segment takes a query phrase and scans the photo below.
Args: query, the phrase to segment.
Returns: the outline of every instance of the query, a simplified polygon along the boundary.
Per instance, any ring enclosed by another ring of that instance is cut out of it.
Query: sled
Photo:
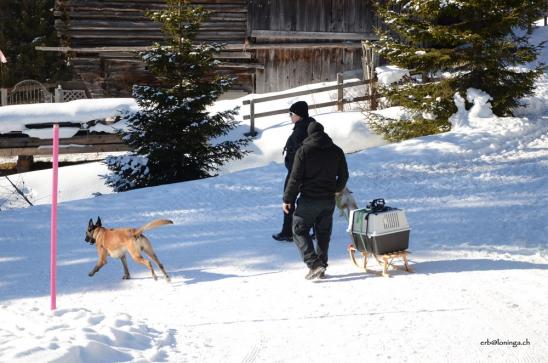
[[[375,272],[367,269],[368,256],[373,255],[380,265],[382,265],[382,276],[389,277],[388,270],[390,268],[412,272],[408,264],[408,252],[410,229],[405,213],[402,209],[385,206],[384,199],[379,199],[374,200],[368,204],[367,208],[358,209],[350,211],[349,224],[347,230],[350,234],[352,242],[347,249],[352,263],[357,267],[367,272]],[[356,250],[361,253],[363,261],[358,262],[356,256]],[[395,261],[403,260],[403,266],[396,265]]]
[[[390,277],[387,269],[391,268],[408,272],[414,272],[408,263],[408,251],[400,251],[394,252],[378,255],[370,253],[366,251],[359,251],[361,253],[363,261],[359,263],[356,257],[356,251],[358,251],[354,246],[353,244],[349,244],[347,250],[352,263],[357,267],[367,273],[373,273],[382,275],[384,277]],[[368,256],[373,255],[377,261],[383,268],[382,273],[367,269]],[[394,264],[395,260],[403,260],[403,266],[398,265]]]

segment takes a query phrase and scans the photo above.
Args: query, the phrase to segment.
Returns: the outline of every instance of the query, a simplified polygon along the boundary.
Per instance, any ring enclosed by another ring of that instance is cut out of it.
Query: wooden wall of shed
[[[311,83],[330,81],[336,80],[336,74],[342,72],[350,70],[361,69],[361,49],[357,48],[292,48],[284,49],[256,50],[257,61],[265,64],[265,70],[257,70],[256,83],[256,93],[262,93],[279,91]]]
[[[204,25],[200,37],[206,40],[223,40],[233,46],[249,47],[242,52],[251,55],[251,59],[224,59],[228,65],[220,71],[237,77],[235,89],[260,93],[283,90],[309,83],[335,80],[337,72],[361,68],[361,48],[344,48],[343,41],[337,39],[330,47],[320,48],[316,45],[330,41],[314,39],[270,39],[266,38],[246,40],[253,30],[354,33],[370,33],[377,24],[371,0],[190,0],[214,12],[213,17]],[[161,37],[158,26],[144,16],[144,11],[164,7],[164,0],[65,0],[56,2],[57,30],[69,39],[73,48],[94,48],[118,46],[147,45]],[[145,65],[129,52],[100,52],[96,53],[77,53],[73,60],[73,67],[78,75],[86,84],[92,97],[115,96],[126,96],[130,94],[132,85],[155,81]],[[299,49],[300,43],[315,43],[316,47]],[[238,55],[243,50],[233,49],[231,54]],[[266,45],[266,48],[253,49],[254,45]],[[286,43],[294,43],[291,47],[285,48]]]
[[[249,0],[248,23],[248,29],[318,32],[373,32],[373,27],[379,24],[374,12],[372,1],[368,0]]]

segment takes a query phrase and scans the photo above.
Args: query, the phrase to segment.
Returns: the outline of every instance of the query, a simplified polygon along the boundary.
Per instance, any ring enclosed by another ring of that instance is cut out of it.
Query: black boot
[[[292,232],[292,226],[293,214],[294,208],[292,208],[288,214],[284,214],[283,224],[281,232],[272,236],[272,238],[278,241],[284,241],[291,242],[293,241]]]
[[[280,233],[272,235],[272,238],[278,241],[284,241],[291,242],[293,241],[293,237],[291,235],[287,235],[282,232],[280,232]]]

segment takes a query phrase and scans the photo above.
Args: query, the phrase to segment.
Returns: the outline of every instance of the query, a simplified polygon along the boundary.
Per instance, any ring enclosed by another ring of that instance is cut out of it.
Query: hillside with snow
[[[105,98],[73,101],[59,104],[21,105],[7,106],[0,108],[0,132],[20,131],[32,137],[48,139],[52,137],[52,128],[29,129],[24,126],[32,119],[32,123],[79,122],[89,131],[110,132],[127,127],[123,120],[105,125],[96,121],[101,118],[113,118],[139,109],[134,99]],[[371,132],[365,123],[360,103],[346,104],[346,112],[334,113],[336,107],[326,107],[310,110],[310,115],[323,124],[329,134],[346,153],[350,153],[386,144],[382,137]],[[258,118],[256,128],[258,134],[246,149],[250,152],[243,160],[236,160],[226,164],[219,171],[219,175],[270,164],[283,162],[283,146],[293,127],[287,115]],[[9,176],[10,180],[0,177],[0,210],[4,210],[28,206],[28,203],[15,192],[12,183],[25,193],[30,202],[35,205],[51,203],[51,170],[41,170]],[[112,193],[112,189],[104,184],[103,176],[109,172],[105,164],[101,162],[59,169],[59,194],[58,198],[60,202],[92,197],[93,195]],[[289,97],[280,100],[265,102],[256,107],[256,113],[289,108],[291,104],[301,99],[311,104],[327,102],[336,99],[336,90],[297,97]],[[237,99],[218,101],[208,109],[211,113],[240,107],[235,118],[241,120],[250,110],[241,108],[243,101],[255,96],[249,95]],[[243,137],[250,127],[249,121],[241,121],[240,125],[218,141],[229,139],[235,140]],[[318,84],[306,85],[281,92],[259,95],[259,97],[284,94],[334,85],[337,82],[326,82]],[[364,86],[346,87],[344,97],[349,99],[364,93]],[[73,137],[80,129],[75,127],[60,127],[60,137]],[[60,160],[71,161],[87,160],[80,154],[60,154]],[[50,161],[52,156],[36,156],[35,161]],[[15,162],[16,157],[0,158],[0,162]],[[105,152],[90,156],[95,159],[107,157]]]
[[[453,118],[453,131],[389,145],[369,144],[371,136],[354,112],[315,115],[340,145],[347,138],[361,133],[360,140],[370,148],[347,155],[350,174],[349,186],[361,206],[382,196],[388,205],[405,209],[411,228],[410,252],[414,273],[392,271],[390,279],[362,272],[350,263],[346,249],[350,241],[344,218],[335,215],[327,279],[306,282],[306,270],[293,243],[280,243],[270,238],[281,226],[281,195],[285,169],[275,149],[291,130],[286,120],[264,128],[254,147],[268,155],[212,178],[126,192],[62,202],[59,206],[57,311],[49,311],[50,206],[46,204],[0,211],[0,362],[448,362],[545,362],[548,351],[548,285],[548,76],[537,81],[536,94],[526,100],[527,105],[517,117],[500,118],[492,115],[481,91],[469,90],[472,110],[461,109]],[[146,233],[173,281],[153,280],[145,268],[128,259],[132,280],[122,280],[122,263],[113,259],[91,279],[88,275],[97,258],[95,248],[83,241],[87,220],[99,216],[107,227],[137,227],[153,219],[168,218],[175,223]],[[69,166],[60,177],[77,185],[78,193],[88,196],[102,188],[98,175],[106,170],[96,162],[81,169]],[[544,27],[537,37],[548,37]],[[343,120],[346,126],[328,124]]]

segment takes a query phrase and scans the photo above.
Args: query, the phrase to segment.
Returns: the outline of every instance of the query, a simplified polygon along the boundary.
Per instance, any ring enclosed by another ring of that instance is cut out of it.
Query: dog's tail
[[[134,235],[137,236],[141,235],[144,231],[149,230],[168,224],[172,224],[174,223],[170,220],[164,219],[160,219],[158,220],[154,220],[142,226],[135,230]]]

